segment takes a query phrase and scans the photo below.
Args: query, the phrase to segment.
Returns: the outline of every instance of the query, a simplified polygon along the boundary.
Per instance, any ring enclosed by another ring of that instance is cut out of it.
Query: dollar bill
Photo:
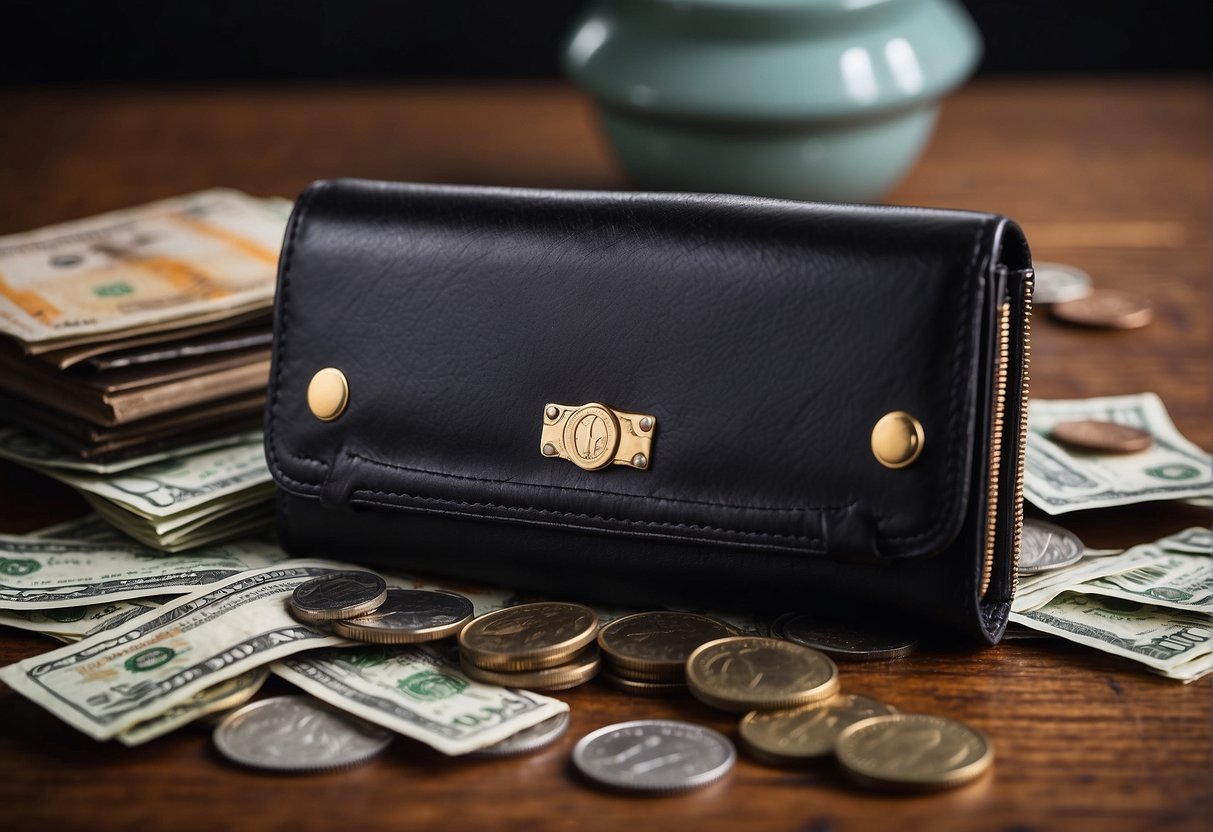
[[[165,451],[112,461],[84,460],[63,451],[53,444],[32,433],[15,428],[2,428],[0,432],[0,456],[19,462],[29,467],[65,469],[100,474],[113,474],[141,467],[172,458],[187,457],[206,451],[237,445],[249,445],[263,442],[261,430],[242,431]]]
[[[137,544],[104,544],[14,536],[0,536],[0,609],[45,611],[150,596],[191,593],[226,581],[234,575],[253,569],[261,569],[286,560],[286,555],[273,543],[251,540],[196,550],[187,555],[166,556]]]
[[[213,449],[186,456],[173,456],[150,464],[109,475],[37,465],[29,466],[83,492],[98,496],[139,516],[152,520],[195,516],[190,514],[222,500],[259,488],[266,495],[272,493],[272,484],[260,439],[227,447]],[[0,443],[0,456],[28,465],[27,461],[13,454]]]
[[[1040,608],[1067,590],[1084,592],[1091,583],[1124,574],[1126,585],[1138,586],[1140,591],[1145,591],[1140,581],[1154,587],[1155,599],[1149,603],[1199,609],[1199,598],[1209,596],[1194,585],[1213,571],[1213,561],[1208,556],[1186,553],[1182,548],[1208,530],[1197,528],[1186,530],[1154,542],[1135,546],[1118,555],[1103,557],[1085,558],[1069,568],[1026,577],[1021,580],[1011,609],[1020,612]],[[1165,596],[1173,599],[1171,604],[1162,603]],[[1094,584],[1111,588],[1116,584]]]
[[[31,353],[46,351],[86,336],[94,339],[167,321],[179,321],[270,304],[275,286],[277,256],[286,222],[280,207],[235,191],[214,189],[25,233],[0,237],[0,331],[24,342]]]
[[[1154,560],[1129,570],[1105,577],[1090,579],[1074,586],[1073,590],[1084,594],[1123,599],[1168,608],[1213,614],[1213,559],[1202,555],[1163,552]]]
[[[221,500],[204,511],[191,512],[187,522],[170,522],[160,523],[141,518],[91,495],[85,495],[85,500],[118,531],[126,538],[131,538],[160,552],[177,553],[242,537],[256,536],[267,530],[272,524],[274,513],[272,487],[263,492],[249,493],[236,502]]]
[[[1161,400],[1151,392],[1133,395],[1074,400],[1032,400],[1029,406],[1029,432],[1025,468],[1024,498],[1051,516],[1074,511],[1161,500],[1176,500],[1210,496],[1213,491],[1213,468],[1209,455],[1183,437],[1174,426]],[[1061,420],[1094,420],[1114,422],[1150,432],[1155,440],[1150,450],[1122,455],[1104,455],[1071,451],[1048,438],[1048,431]]]
[[[218,585],[180,598],[118,627],[52,651],[0,669],[0,681],[96,740],[111,739],[187,700],[204,689],[252,669],[305,650],[349,643],[301,624],[288,615],[286,600],[299,584],[343,566],[322,561],[295,561],[282,565],[241,573]]]
[[[252,698],[269,677],[269,667],[261,666],[203,689],[190,698],[171,707],[151,718],[137,724],[117,735],[118,741],[128,746],[138,746],[211,714],[237,707]]]
[[[1132,659],[1172,678],[1191,681],[1213,671],[1213,618],[1208,613],[1169,609],[1124,600],[1065,592],[1042,607],[1030,611],[1012,612],[1010,617],[1013,622],[1112,654]]]
[[[374,646],[310,652],[278,661],[271,667],[275,674],[336,707],[424,743],[448,755],[461,755],[491,745],[569,709],[565,703],[539,694],[478,683],[465,676],[451,660],[438,651],[414,646]]]
[[[0,625],[36,632],[69,642],[77,641],[91,634],[123,624],[160,606],[165,601],[161,596],[78,606],[43,609],[20,609],[12,610],[0,609]]]

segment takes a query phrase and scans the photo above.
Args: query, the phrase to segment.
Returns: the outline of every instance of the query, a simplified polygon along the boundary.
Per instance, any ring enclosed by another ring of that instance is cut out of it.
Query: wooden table
[[[1209,829],[1211,811],[1213,678],[1186,686],[1150,675],[1129,662],[1060,642],[1020,642],[978,652],[930,649],[902,661],[843,667],[844,690],[872,695],[905,710],[962,718],[990,734],[999,755],[992,775],[957,791],[930,796],[894,797],[868,794],[847,785],[833,769],[778,770],[741,759],[730,779],[697,794],[642,800],[594,791],[571,774],[568,753],[578,737],[609,722],[646,717],[681,717],[734,733],[735,721],[690,701],[635,699],[594,683],[567,693],[573,727],[560,743],[532,756],[504,761],[460,761],[403,740],[371,765],[314,777],[272,777],[231,768],[216,757],[203,730],[184,730],[139,749],[97,744],[6,689],[0,695],[0,828],[304,829],[695,828],[704,830],[1011,829]],[[1213,445],[1210,399],[1210,86],[1205,79],[1046,79],[975,82],[948,101],[928,153],[891,198],[894,202],[995,210],[1022,221],[1038,258],[1071,262],[1090,271],[1100,286],[1140,291],[1156,304],[1157,322],[1135,333],[1069,330],[1039,315],[1033,328],[1032,395],[1046,398],[1158,391],[1182,431],[1206,449]],[[584,98],[561,84],[191,90],[43,90],[0,93],[0,233],[14,232],[195,189],[224,184],[258,194],[294,195],[311,179],[336,176],[588,188],[625,187]],[[1175,505],[1151,505],[1064,519],[1092,546],[1125,546],[1209,520],[1209,512]],[[81,501],[55,484],[0,467],[0,529],[17,533],[82,511]],[[7,631],[0,634],[0,664],[22,659],[55,646],[41,637]]]

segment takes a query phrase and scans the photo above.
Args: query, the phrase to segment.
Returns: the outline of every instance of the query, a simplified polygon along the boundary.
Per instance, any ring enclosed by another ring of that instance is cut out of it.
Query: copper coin
[[[597,644],[589,644],[568,661],[557,666],[531,670],[503,671],[486,669],[474,663],[465,655],[460,656],[460,665],[464,674],[475,681],[510,688],[520,688],[532,690],[564,690],[584,684],[596,676],[600,668],[600,653]]]
[[[1153,308],[1144,300],[1127,293],[1103,290],[1096,290],[1086,297],[1053,305],[1051,311],[1054,317],[1069,323],[1093,327],[1120,329],[1133,329],[1147,326],[1153,319]]]
[[[1148,449],[1153,443],[1153,435],[1146,431],[1110,422],[1093,420],[1058,421],[1050,430],[1050,438],[1065,444],[1082,449],[1106,453],[1133,453]]]
[[[458,636],[462,657],[481,669],[500,671],[538,670],[566,663],[583,648],[594,640],[597,633],[597,616],[593,610],[583,605],[563,602],[538,602],[509,607],[482,615],[464,627]]]

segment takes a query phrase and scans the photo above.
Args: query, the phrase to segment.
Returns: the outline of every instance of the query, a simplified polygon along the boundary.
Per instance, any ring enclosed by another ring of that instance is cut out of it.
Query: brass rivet
[[[547,406],[545,413],[548,420],[556,420],[560,414],[560,410],[555,405]]]
[[[547,456],[552,456],[556,454],[557,450],[553,443],[545,443],[542,448],[542,453]]]
[[[639,468],[643,468],[647,467],[648,461],[646,456],[641,453],[637,453],[632,457],[631,462],[634,467]]]
[[[349,392],[346,378],[340,370],[330,367],[319,370],[312,378],[307,390],[307,399],[309,408],[315,417],[323,421],[330,421],[336,419],[343,413],[348,403]]]
[[[895,411],[887,414],[880,419],[873,428],[871,436],[871,447],[873,455],[884,466],[893,469],[905,467],[915,461],[921,453],[925,442],[925,436],[922,426],[915,417],[905,411]]]
[[[653,417],[646,416],[639,420],[639,426],[642,431],[649,432],[653,427]]]

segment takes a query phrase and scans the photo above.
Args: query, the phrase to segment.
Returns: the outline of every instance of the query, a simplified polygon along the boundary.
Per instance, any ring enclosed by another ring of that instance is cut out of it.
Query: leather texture
[[[997,215],[926,209],[797,203],[732,196],[541,191],[347,181],[315,183],[300,199],[288,227],[280,268],[266,437],[267,459],[280,491],[279,534],[288,551],[432,572],[617,603],[718,603],[763,607],[773,612],[819,604],[891,614],[996,642],[1010,604],[1024,303],[1031,256],[1017,226]],[[589,471],[539,453],[544,407],[548,403],[608,405],[657,417],[650,467]],[[997,306],[1010,298],[1013,321],[996,563],[989,590],[978,597],[986,523]],[[915,415],[926,432],[923,454],[905,469],[887,469],[873,458],[869,436],[879,417],[898,409]],[[315,371],[338,367],[349,381],[349,405],[334,422],[319,421],[307,409],[306,388]]]

